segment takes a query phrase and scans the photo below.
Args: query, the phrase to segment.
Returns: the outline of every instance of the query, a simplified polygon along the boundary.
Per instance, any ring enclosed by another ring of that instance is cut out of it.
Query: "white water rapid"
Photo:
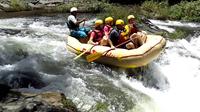
[[[168,41],[167,44],[165,51],[161,57],[156,61],[154,61],[154,65],[152,70],[156,70],[153,75],[157,75],[155,76],[160,80],[160,84],[163,85],[162,81],[159,77],[160,73],[166,77],[168,81],[168,83],[167,87],[163,90],[158,90],[154,88],[147,88],[142,85],[141,82],[127,80],[126,78],[122,77],[122,81],[129,85],[129,86],[138,90],[148,95],[154,100],[158,107],[158,112],[200,112],[200,88],[199,90],[200,82],[200,35],[198,30],[194,35],[189,35],[190,40],[189,38],[188,40],[184,39],[179,39],[172,42]],[[200,28],[200,24],[190,23],[185,23],[170,21],[166,22],[162,21],[152,20],[153,23],[159,26],[164,26],[159,28],[162,28],[166,30],[171,29],[172,29],[171,26],[179,26]],[[148,110],[145,112],[149,112]]]

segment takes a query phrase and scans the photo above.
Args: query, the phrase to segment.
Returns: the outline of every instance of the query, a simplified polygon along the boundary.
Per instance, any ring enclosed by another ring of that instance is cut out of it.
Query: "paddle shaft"
[[[79,58],[87,52],[87,50],[83,52],[74,58],[74,60],[75,60]]]
[[[93,45],[89,50],[86,50],[74,58],[74,60],[78,59],[79,58],[83,55],[89,51],[95,46],[97,45]]]
[[[128,40],[122,43],[115,46],[117,48],[131,41],[131,39],[128,39]]]

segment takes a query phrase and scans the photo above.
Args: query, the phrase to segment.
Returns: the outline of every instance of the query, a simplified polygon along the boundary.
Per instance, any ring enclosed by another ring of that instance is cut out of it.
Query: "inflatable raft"
[[[87,52],[82,56],[85,57],[94,53],[101,53],[104,55],[93,61],[99,63],[116,66],[126,68],[134,68],[144,66],[146,65],[158,57],[164,48],[166,43],[166,39],[159,35],[148,35],[139,39],[142,44],[139,48],[129,50],[120,48],[117,48],[113,50],[108,50],[112,48],[106,46],[102,46],[96,45],[96,46],[88,44],[81,43],[76,39],[74,37],[68,36],[67,39],[67,49],[72,52],[78,54],[82,54],[80,53]]]

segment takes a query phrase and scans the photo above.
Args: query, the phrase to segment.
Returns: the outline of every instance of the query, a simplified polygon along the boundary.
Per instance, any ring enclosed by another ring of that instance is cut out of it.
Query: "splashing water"
[[[199,59],[200,53],[199,55],[200,49],[200,36],[198,32],[197,35],[192,36],[190,40],[191,41],[184,40],[186,39],[177,40],[173,42],[168,42],[166,48],[165,52],[154,64],[157,66],[153,66],[155,71],[155,69],[159,69],[159,72],[155,72],[155,74],[148,74],[151,75],[160,75],[160,73],[161,72],[167,79],[169,84],[167,88],[167,89],[160,91],[153,88],[147,88],[142,85],[141,82],[130,81],[123,77],[122,76],[122,80],[132,87],[150,96],[155,101],[159,108],[159,112],[199,112],[200,110],[199,104],[200,102],[200,92],[198,89],[198,87],[200,83],[200,57]],[[156,76],[160,82],[161,85],[164,85],[163,80],[162,80],[157,76]],[[192,25],[195,25],[190,27],[200,27],[200,25],[194,24]],[[157,21],[153,24],[163,24],[158,21],[154,20]],[[172,26],[172,24],[168,23],[167,25],[165,22],[165,26]],[[183,25],[187,23],[183,24],[179,23],[179,25]]]

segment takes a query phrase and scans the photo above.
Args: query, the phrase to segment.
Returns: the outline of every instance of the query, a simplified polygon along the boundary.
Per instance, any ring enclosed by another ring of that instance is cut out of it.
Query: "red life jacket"
[[[104,32],[100,30],[93,30],[92,32],[96,33],[95,34],[95,36],[93,38],[93,42],[100,42],[104,35]],[[91,32],[91,34],[92,34],[92,33]]]
[[[121,35],[120,35],[119,39],[118,44],[120,44],[126,41],[128,40],[126,39],[125,38],[125,37]]]

